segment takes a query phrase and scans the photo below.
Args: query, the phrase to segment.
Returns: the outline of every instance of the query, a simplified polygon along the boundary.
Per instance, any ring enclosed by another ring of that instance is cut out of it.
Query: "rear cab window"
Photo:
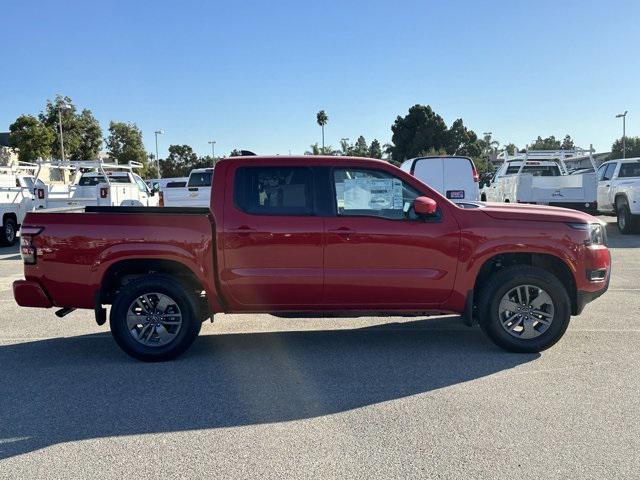
[[[618,178],[627,178],[640,177],[640,161],[635,163],[622,163],[618,174]]]
[[[525,165],[521,173],[530,174],[533,176],[549,177],[550,176],[560,176],[561,173],[557,165]],[[507,169],[505,175],[517,174],[520,169],[520,165],[510,165]]]
[[[213,175],[213,171],[207,171],[203,172],[195,172],[190,175],[188,182],[188,187],[211,187]]]
[[[311,169],[307,167],[240,167],[236,170],[234,182],[234,201],[237,207],[244,212],[256,215],[286,215],[297,216],[314,214],[313,201],[313,177]]]

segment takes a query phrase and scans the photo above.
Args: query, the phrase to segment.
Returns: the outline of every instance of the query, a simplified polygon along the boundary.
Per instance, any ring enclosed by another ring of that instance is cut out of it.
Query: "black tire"
[[[199,317],[196,299],[192,293],[179,282],[170,276],[158,274],[151,274],[128,283],[120,290],[112,306],[110,314],[110,326],[112,334],[117,344],[128,354],[137,359],[150,362],[171,360],[185,352],[191,345],[199,334],[202,323]],[[142,295],[153,292],[161,293],[171,298],[179,308],[182,318],[182,324],[174,339],[162,346],[152,346],[144,345],[134,338],[127,325],[127,315],[130,307],[135,300]]]
[[[2,228],[0,232],[0,245],[5,246],[10,246],[16,243],[17,239],[17,235],[18,229],[16,221],[10,217],[6,217],[2,225]]]
[[[631,213],[628,205],[625,200],[620,200],[616,202],[617,225],[620,233],[625,234],[629,234],[633,233],[636,229],[636,220]]]
[[[480,293],[478,305],[479,323],[482,330],[496,345],[511,352],[528,353],[540,352],[554,345],[564,334],[569,324],[571,312],[571,301],[564,286],[557,277],[545,270],[529,266],[514,266],[505,268],[492,276]],[[540,288],[548,294],[553,302],[554,314],[551,323],[545,331],[537,337],[529,339],[517,338],[507,332],[501,323],[499,315],[499,307],[501,300],[506,293],[521,285],[529,285]]]

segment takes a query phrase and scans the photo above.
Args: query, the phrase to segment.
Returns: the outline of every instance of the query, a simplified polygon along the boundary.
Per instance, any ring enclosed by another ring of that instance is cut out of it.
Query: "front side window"
[[[616,163],[609,163],[611,164],[602,165],[599,170],[598,173],[598,180],[601,181],[606,181],[610,180],[613,176],[614,171],[616,167]]]
[[[635,163],[623,163],[620,168],[618,176],[619,178],[640,177],[640,161]]]
[[[140,177],[136,176],[134,176],[134,179],[137,185],[140,192],[144,193],[148,193],[148,189],[146,184]]]
[[[418,191],[400,179],[384,171],[361,169],[335,169],[333,176],[335,188],[336,211],[339,216],[371,216],[395,220],[409,218],[414,199],[422,194]]]
[[[242,210],[248,213],[260,215],[313,215],[312,186],[312,174],[310,169],[306,167],[241,167],[236,171],[235,180],[234,199],[237,206]]]

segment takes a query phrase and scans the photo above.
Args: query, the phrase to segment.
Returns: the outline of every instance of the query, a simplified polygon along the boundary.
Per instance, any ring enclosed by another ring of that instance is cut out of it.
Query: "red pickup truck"
[[[284,316],[388,314],[415,315],[457,312],[468,325],[478,321],[483,331],[499,346],[515,352],[537,352],[549,347],[561,338],[572,315],[579,315],[585,304],[606,292],[611,272],[604,225],[588,214],[559,208],[521,205],[454,204],[406,172],[382,161],[339,157],[242,157],[220,161],[215,169],[210,208],[87,207],[71,211],[43,211],[28,213],[21,229],[21,252],[25,265],[25,279],[13,283],[14,297],[20,306],[48,308],[56,305],[60,317],[76,308],[95,309],[97,323],[106,322],[106,305],[110,305],[110,328],[117,343],[129,354],[145,361],[172,359],[186,350],[198,335],[202,322],[219,312],[247,313],[261,312]]]

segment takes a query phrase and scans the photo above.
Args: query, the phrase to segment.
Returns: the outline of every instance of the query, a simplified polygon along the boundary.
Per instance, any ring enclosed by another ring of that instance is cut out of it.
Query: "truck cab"
[[[632,158],[628,159],[620,159],[607,161],[600,166],[597,173],[598,185],[598,204],[600,212],[607,214],[612,214],[616,216],[619,230],[622,234],[637,233],[640,229],[640,158]]]

